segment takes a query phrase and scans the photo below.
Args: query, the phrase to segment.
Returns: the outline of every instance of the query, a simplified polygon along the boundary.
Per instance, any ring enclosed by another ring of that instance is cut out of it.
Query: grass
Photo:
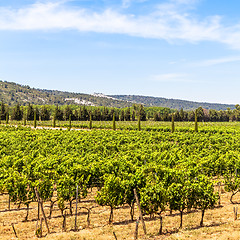
[[[230,193],[222,193],[221,198],[222,206],[211,210],[207,210],[204,220],[204,227],[199,227],[201,215],[201,211],[194,211],[190,213],[185,213],[183,219],[183,229],[178,229],[180,218],[178,212],[174,212],[171,216],[168,211],[163,214],[163,229],[164,235],[158,236],[159,224],[159,219],[157,215],[152,220],[148,216],[144,216],[148,235],[144,237],[141,222],[139,225],[139,239],[170,239],[175,240],[184,239],[194,239],[198,240],[207,239],[218,239],[222,240],[229,239],[239,239],[240,234],[239,223],[240,219],[235,221],[233,215],[233,207],[238,205],[229,203]],[[52,218],[48,220],[51,234],[47,235],[46,227],[43,222],[43,233],[45,239],[60,240],[111,240],[115,239],[113,233],[114,231],[118,240],[125,239],[134,239],[135,222],[130,221],[129,208],[125,206],[114,210],[114,221],[112,225],[107,224],[110,211],[109,207],[102,207],[97,205],[94,201],[94,197],[96,193],[96,189],[91,193],[89,193],[88,198],[84,200],[79,204],[78,227],[78,232],[73,232],[75,216],[67,216],[67,228],[66,232],[62,232],[62,217],[56,205],[55,206]],[[7,194],[0,197],[0,240],[16,239],[11,225],[13,222],[19,239],[38,239],[35,235],[37,211],[37,203],[30,204],[31,209],[28,222],[23,222],[26,211],[22,205],[18,211],[4,211],[8,206],[7,199]],[[81,206],[90,207],[94,207],[91,212],[90,218],[91,222],[89,227],[87,226],[86,217],[87,219],[86,210],[80,208]],[[48,207],[49,203],[44,203],[46,214],[48,216]],[[235,196],[235,201],[240,200],[240,194]],[[11,209],[17,209],[16,205],[11,204]],[[135,218],[138,214],[137,208],[135,210]]]

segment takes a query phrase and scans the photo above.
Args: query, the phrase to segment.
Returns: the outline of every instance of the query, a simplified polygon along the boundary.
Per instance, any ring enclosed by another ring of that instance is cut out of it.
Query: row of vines
[[[33,130],[22,127],[7,127],[1,126],[0,131],[0,193],[9,195],[10,201],[19,205],[26,205],[27,210],[32,203],[37,201],[36,188],[43,202],[51,202],[50,216],[55,203],[61,211],[64,220],[66,211],[73,215],[73,203],[76,198],[76,186],[78,186],[78,199],[85,199],[93,186],[98,189],[95,197],[96,203],[102,206],[109,206],[110,211],[109,222],[114,221],[114,209],[128,204],[130,211],[129,218],[134,219],[134,205],[136,201],[133,190],[136,189],[143,213],[151,215],[158,214],[161,221],[159,233],[162,233],[162,213],[167,210],[180,212],[180,219],[179,228],[183,226],[183,212],[195,209],[200,210],[203,214],[199,225],[203,226],[204,215],[206,210],[214,207],[218,204],[219,194],[213,189],[217,181],[225,181],[225,188],[235,194],[239,186],[238,170],[240,166],[239,153],[240,145],[239,141],[240,131],[226,131],[220,128],[213,131],[199,132],[177,132],[171,133],[163,131],[156,132],[140,131],[116,131],[108,130],[74,131]],[[28,219],[28,210],[25,219]]]

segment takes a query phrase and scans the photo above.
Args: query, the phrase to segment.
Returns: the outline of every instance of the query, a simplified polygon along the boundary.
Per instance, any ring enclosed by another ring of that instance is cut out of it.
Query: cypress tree
[[[113,114],[113,128],[114,132],[116,130],[116,126],[115,115],[115,111]]]
[[[37,124],[37,113],[35,108],[34,113],[34,128],[36,128]]]
[[[23,118],[25,119],[23,119],[24,121],[23,123],[25,127],[26,125],[26,116],[25,113]]]
[[[6,108],[4,103],[2,101],[1,103],[1,107],[0,118],[0,122],[1,124],[1,120],[6,120],[7,108]]]
[[[141,131],[141,115],[139,113],[138,120],[138,131]]]
[[[198,124],[197,113],[197,109],[195,112],[195,132],[198,132]]]
[[[6,124],[10,123],[9,122],[9,113],[7,111],[6,116]]]
[[[56,126],[56,114],[54,112],[53,119],[53,128],[57,127]]]
[[[69,118],[69,125],[68,129],[70,132],[71,128],[71,117],[72,117],[70,113]]]
[[[172,113],[172,122],[171,131],[173,134],[175,130],[174,117],[174,113]]]
[[[31,106],[29,102],[27,109],[27,120],[30,121],[34,120],[34,110],[32,106],[32,104]]]
[[[92,115],[90,111],[89,115],[90,114],[89,127],[89,129],[92,129]]]

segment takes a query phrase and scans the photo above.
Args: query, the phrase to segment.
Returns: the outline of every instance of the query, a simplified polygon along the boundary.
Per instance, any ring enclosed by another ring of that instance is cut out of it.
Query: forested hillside
[[[102,94],[92,94],[76,93],[56,90],[36,89],[29,86],[22,85],[12,82],[0,81],[0,102],[3,102],[9,106],[13,106],[17,104],[24,105],[28,105],[28,103],[36,105],[73,105],[99,106],[112,107],[123,108],[132,106],[134,103],[141,104],[146,107],[160,107],[180,110],[182,108],[185,110],[193,110],[197,108],[201,107],[205,109],[226,110],[227,108],[234,109],[235,105],[222,104],[212,103],[205,103],[174,99],[169,99],[158,97],[154,97],[131,95],[111,95],[107,96]]]
[[[121,100],[128,101],[130,101],[134,103],[142,104],[147,107],[155,106],[159,106],[174,109],[178,109],[179,111],[182,107],[185,110],[192,110],[201,107],[206,109],[225,110],[228,108],[234,109],[236,105],[224,104],[215,103],[197,102],[190,101],[175,99],[170,99],[158,97],[143,96],[131,95],[111,95],[111,97]]]
[[[22,85],[18,84],[12,82],[0,81],[0,101],[5,103],[10,106],[16,105],[18,103],[21,105],[28,105],[28,103],[36,105],[64,105],[68,104],[68,105],[72,104],[92,106],[97,106],[118,107],[127,107],[133,104],[126,101],[117,100],[99,95],[95,95],[79,93],[66,92],[54,90],[37,89]]]

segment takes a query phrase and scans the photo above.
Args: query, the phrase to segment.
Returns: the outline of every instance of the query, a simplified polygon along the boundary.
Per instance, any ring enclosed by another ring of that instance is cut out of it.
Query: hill
[[[206,109],[225,110],[228,108],[234,109],[235,105],[224,104],[214,103],[209,103],[197,102],[175,99],[170,99],[158,97],[143,96],[131,95],[115,95],[93,94],[77,93],[62,91],[31,88],[30,86],[17,84],[18,83],[4,81],[0,81],[0,100],[7,104],[11,106],[15,105],[18,103],[21,105],[27,105],[28,103],[38,105],[60,105],[73,104],[77,105],[98,106],[115,107],[120,108],[129,107],[133,105],[134,103],[138,104],[142,104],[146,107],[162,107],[174,109],[179,109],[190,110],[195,109],[201,106]]]
[[[18,103],[21,105],[26,105],[29,103],[37,105],[54,105],[58,104],[59,105],[72,104],[81,105],[96,106],[119,107],[127,107],[133,104],[119,99],[113,99],[109,97],[99,94],[92,94],[94,95],[89,94],[77,93],[61,91],[54,90],[36,89],[26,85],[22,85],[12,82],[0,81],[0,100],[7,104],[11,106],[15,105]]]
[[[110,95],[110,97],[121,100],[125,101],[129,101],[133,103],[142,104],[147,107],[157,106],[160,107],[164,107],[174,109],[179,109],[179,111],[182,107],[184,110],[192,110],[197,108],[201,106],[202,107],[206,109],[225,110],[228,108],[234,109],[236,105],[230,104],[211,103],[201,102],[197,102],[184,100],[174,99],[170,99],[159,97],[142,96],[134,95]]]

